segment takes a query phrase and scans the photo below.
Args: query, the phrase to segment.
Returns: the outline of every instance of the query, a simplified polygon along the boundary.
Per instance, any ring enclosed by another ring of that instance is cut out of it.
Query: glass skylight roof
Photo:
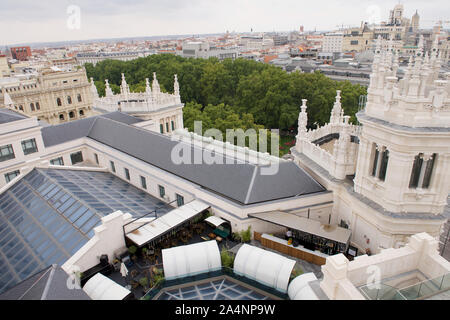
[[[62,264],[85,244],[94,234],[93,228],[100,225],[100,218],[117,210],[129,213],[137,217],[152,211],[158,207],[162,207],[157,210],[158,216],[171,211],[171,207],[124,181],[107,172],[84,171],[59,169],[35,169],[2,194],[0,196],[0,293],[4,291],[37,272],[52,264]]]
[[[263,294],[225,278],[200,284],[194,285],[190,285],[165,291],[158,297],[158,300],[267,300],[269,297]]]

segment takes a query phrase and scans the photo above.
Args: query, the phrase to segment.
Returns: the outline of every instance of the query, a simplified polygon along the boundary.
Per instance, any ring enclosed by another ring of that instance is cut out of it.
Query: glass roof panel
[[[93,229],[101,223],[100,218],[119,209],[136,217],[151,212],[156,208],[162,206],[158,211],[158,216],[173,209],[151,195],[145,193],[135,187],[107,172],[40,168],[33,170],[7,190],[0,194],[0,265],[2,272],[0,279],[0,293],[53,263],[62,264],[88,241],[95,234]]]

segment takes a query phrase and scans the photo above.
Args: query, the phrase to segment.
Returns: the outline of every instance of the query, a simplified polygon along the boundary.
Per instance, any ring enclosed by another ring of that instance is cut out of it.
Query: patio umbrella
[[[121,265],[120,270],[121,275],[124,277],[126,277],[128,274],[128,270],[124,263],[122,261]]]

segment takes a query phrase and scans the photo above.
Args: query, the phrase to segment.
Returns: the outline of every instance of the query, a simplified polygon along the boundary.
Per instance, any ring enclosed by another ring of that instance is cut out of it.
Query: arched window
[[[75,118],[73,117],[75,116],[73,111],[72,110],[69,114],[70,119],[71,118]]]
[[[30,107],[31,111],[35,111],[35,108],[34,103],[30,103]]]
[[[77,94],[77,98],[78,102],[82,102],[82,99],[81,94]]]
[[[72,100],[70,96],[67,96],[67,100],[68,104],[72,104]]]
[[[62,106],[62,103],[60,98],[58,98],[56,99],[57,103],[57,106]]]
[[[80,110],[79,113],[80,116],[83,116],[84,115],[84,111],[82,110]]]
[[[59,119],[63,121],[64,120],[64,116],[65,115],[61,114],[59,115]]]
[[[23,106],[21,105],[19,105],[19,110],[23,111]]]
[[[36,105],[36,110],[40,110],[40,106],[39,102],[36,102],[35,107]]]

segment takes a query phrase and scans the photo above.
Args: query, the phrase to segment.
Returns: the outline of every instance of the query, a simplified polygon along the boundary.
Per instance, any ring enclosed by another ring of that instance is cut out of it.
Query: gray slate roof
[[[26,116],[9,109],[1,108],[0,111],[0,124],[2,124],[25,119],[28,117]]]
[[[141,119],[119,112],[111,112],[113,113],[104,114],[97,116],[95,116],[52,126],[47,126],[42,129],[42,135],[45,147],[48,147],[87,136],[97,118],[104,118],[127,124],[134,124],[142,121]]]
[[[0,300],[91,300],[87,294],[81,289],[69,289],[67,285],[67,281],[69,277],[58,265],[52,265],[44,269],[21,282],[7,291],[0,295]]]
[[[66,123],[65,131],[58,132],[60,128],[51,127],[43,128],[45,131],[44,142],[46,146],[52,145],[85,136],[97,141],[145,162],[196,184],[208,190],[242,204],[250,204],[325,191],[324,187],[291,161],[280,161],[278,173],[274,175],[261,175],[261,166],[245,162],[235,160],[233,164],[227,164],[223,155],[217,156],[222,163],[209,164],[205,163],[194,164],[194,152],[202,152],[202,149],[183,142],[186,152],[190,151],[189,162],[178,164],[171,161],[172,151],[180,142],[172,141],[170,137],[154,132],[131,126],[123,122],[114,121],[105,116],[84,119],[86,123],[75,123],[83,120]],[[119,118],[116,114],[114,117]]]

